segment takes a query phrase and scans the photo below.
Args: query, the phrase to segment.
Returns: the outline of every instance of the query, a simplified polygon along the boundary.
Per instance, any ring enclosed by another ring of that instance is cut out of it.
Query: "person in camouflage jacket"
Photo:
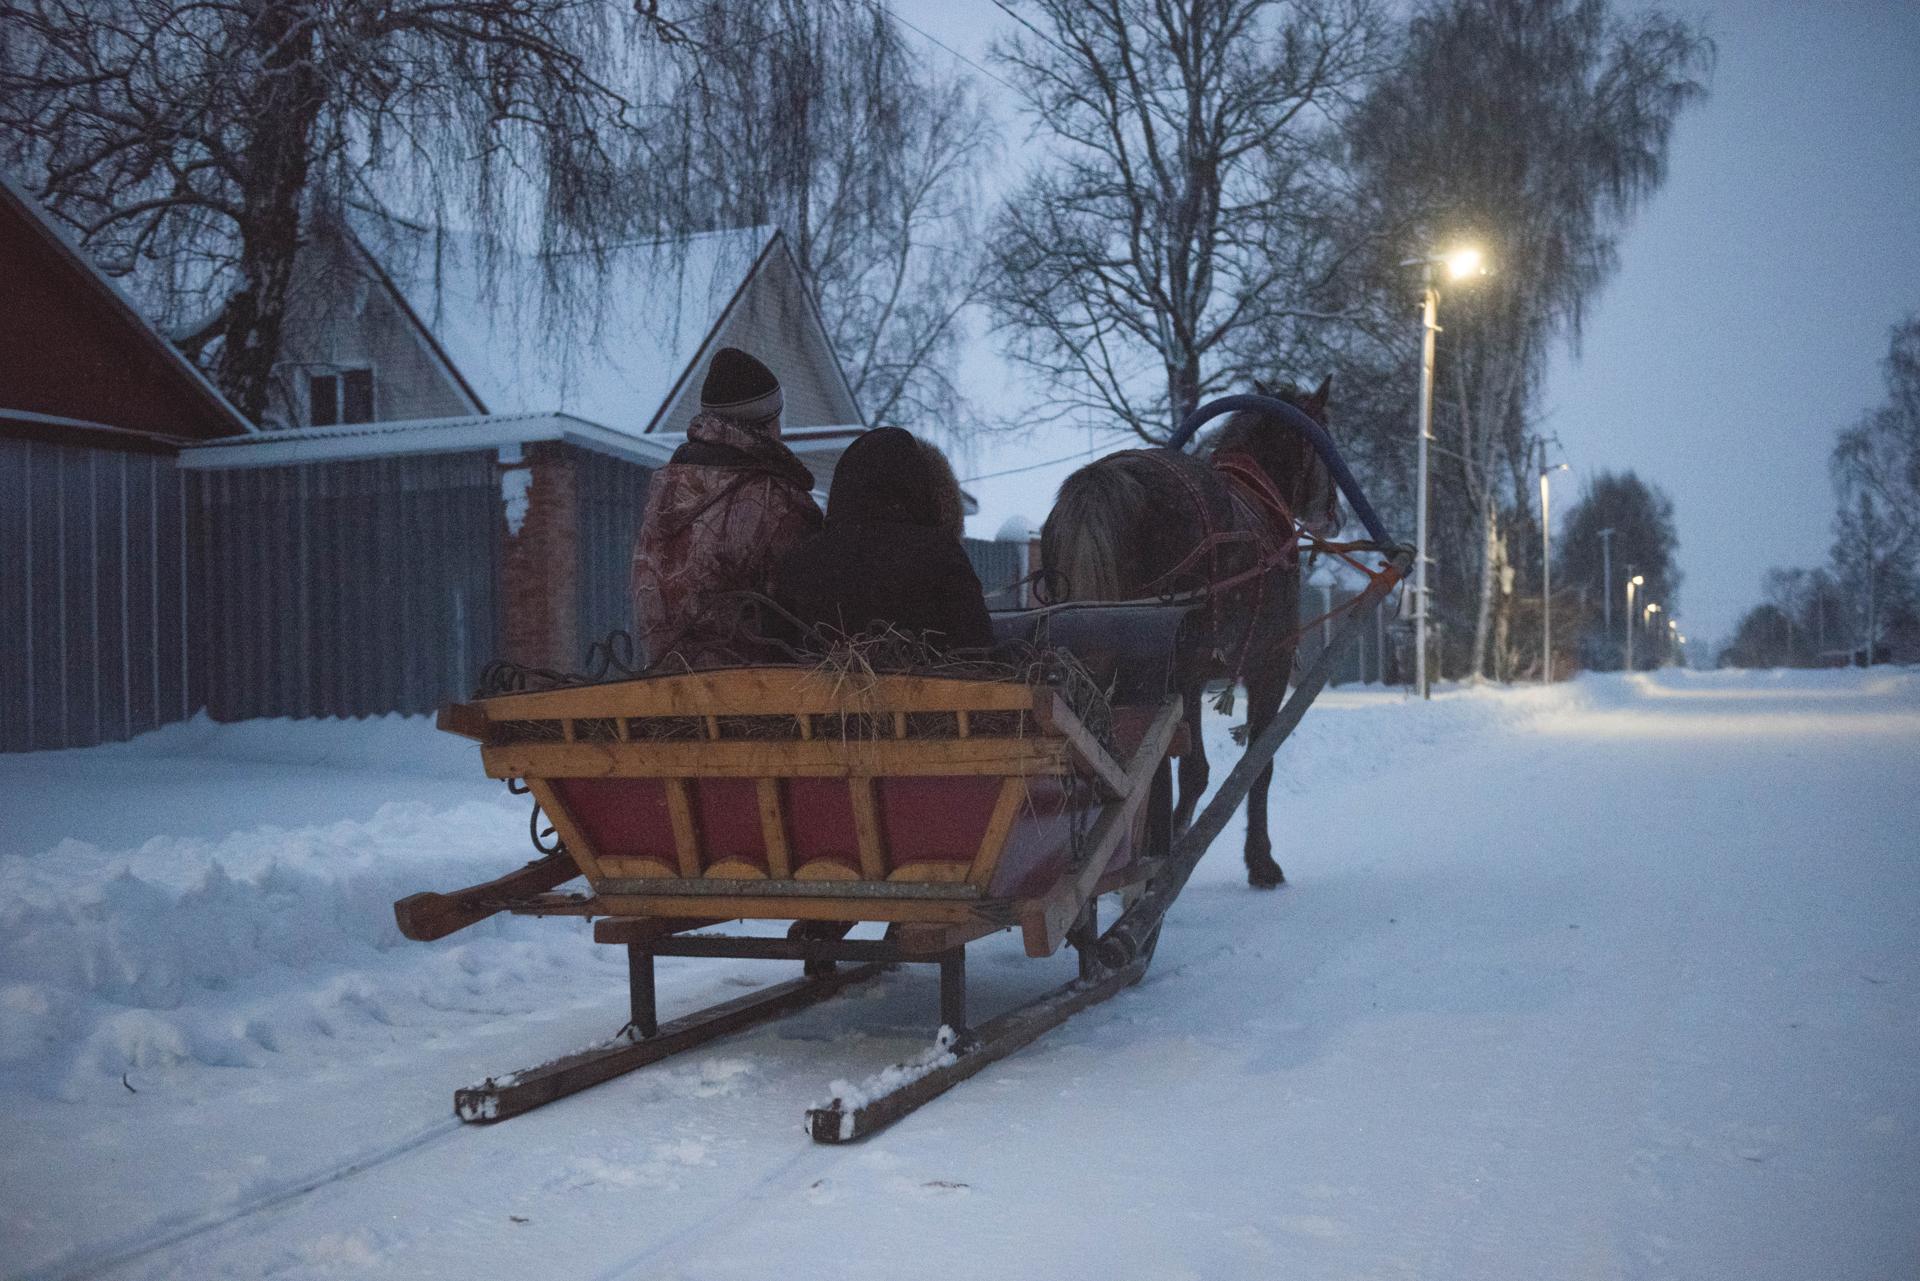
[[[767,660],[780,654],[761,639],[765,625],[729,593],[748,591],[770,594],[773,569],[784,554],[821,528],[822,516],[811,495],[814,477],[779,438],[783,400],[777,378],[764,364],[737,348],[723,348],[713,357],[701,395],[701,411],[688,426],[686,441],[651,481],[644,518],[635,544],[631,582],[635,614],[650,664],[677,663],[698,667]]]

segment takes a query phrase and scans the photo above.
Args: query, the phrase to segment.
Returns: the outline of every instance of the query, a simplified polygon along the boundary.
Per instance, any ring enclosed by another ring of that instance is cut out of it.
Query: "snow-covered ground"
[[[1274,810],[1289,887],[1275,895],[1245,889],[1232,827],[1175,908],[1149,978],[873,1139],[843,1149],[811,1146],[799,1122],[828,1086],[925,1051],[935,1022],[933,973],[916,966],[806,1012],[492,1128],[462,1127],[448,1116],[452,1088],[611,1033],[625,1014],[622,960],[573,921],[496,920],[432,946],[400,940],[390,900],[493,876],[526,858],[524,806],[480,778],[470,749],[418,722],[186,725],[116,747],[0,759],[0,1276],[754,1278],[767,1276],[1908,1278],[1920,1262],[1920,673],[1673,674],[1533,689],[1444,692],[1427,706],[1381,691],[1329,693],[1284,751]],[[1004,935],[982,945],[972,968],[976,1011],[990,1012],[1069,976],[1069,958],[1032,962]],[[662,962],[667,1015],[788,975],[772,962]]]

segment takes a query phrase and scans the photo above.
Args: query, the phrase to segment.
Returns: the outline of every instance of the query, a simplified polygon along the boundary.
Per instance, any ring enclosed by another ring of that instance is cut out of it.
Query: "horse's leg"
[[[1209,770],[1202,729],[1202,709],[1205,683],[1197,682],[1184,693],[1186,726],[1188,740],[1186,753],[1179,758],[1179,794],[1171,825],[1172,834],[1177,837],[1189,826],[1198,803],[1208,786]]]
[[[1254,782],[1247,796],[1247,832],[1244,856],[1249,884],[1256,888],[1274,888],[1284,883],[1284,872],[1272,857],[1267,808],[1268,795],[1273,773],[1273,765],[1270,758]],[[1248,743],[1252,744],[1272,721],[1284,696],[1291,663],[1293,645],[1287,645],[1275,661],[1258,664],[1258,672],[1248,677]]]

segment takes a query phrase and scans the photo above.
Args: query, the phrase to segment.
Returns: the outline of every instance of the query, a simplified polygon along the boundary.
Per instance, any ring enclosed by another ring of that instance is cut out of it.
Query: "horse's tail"
[[[1120,562],[1120,549],[1135,541],[1129,536],[1132,524],[1141,512],[1141,485],[1122,468],[1095,462],[1072,474],[1062,485],[1053,509],[1042,527],[1041,557],[1048,596],[1054,601],[1123,600],[1131,594]]]

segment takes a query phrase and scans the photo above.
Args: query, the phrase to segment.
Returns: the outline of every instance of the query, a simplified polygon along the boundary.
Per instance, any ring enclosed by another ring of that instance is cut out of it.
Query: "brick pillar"
[[[522,665],[573,670],[584,658],[579,634],[578,589],[579,566],[577,478],[574,465],[556,444],[528,445],[519,459],[501,461],[503,544],[501,587],[504,657]]]

